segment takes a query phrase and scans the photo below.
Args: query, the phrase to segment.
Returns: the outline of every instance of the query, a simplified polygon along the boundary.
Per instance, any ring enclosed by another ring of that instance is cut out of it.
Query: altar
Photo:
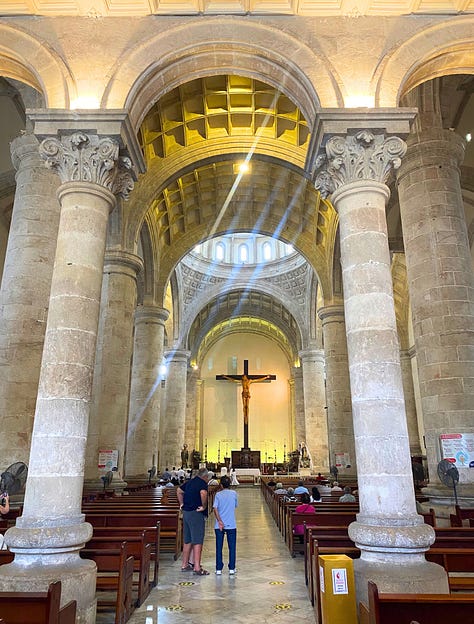
[[[243,484],[247,483],[260,484],[260,469],[256,468],[236,468],[235,471],[238,481]]]

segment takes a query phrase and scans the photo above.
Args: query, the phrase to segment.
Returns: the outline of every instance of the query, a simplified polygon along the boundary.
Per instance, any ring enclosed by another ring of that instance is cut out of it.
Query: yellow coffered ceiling
[[[403,15],[412,13],[427,14],[454,14],[474,11],[474,0],[251,0],[0,0],[0,15],[86,16],[93,18],[120,16],[170,15],[221,14],[238,14],[273,15],[277,14],[314,16],[323,15],[345,15],[349,16],[370,15]]]
[[[282,142],[300,154],[292,159],[304,163],[309,141],[309,131],[307,123],[297,106],[287,97],[272,87],[261,82],[247,77],[232,75],[222,75],[193,80],[182,85],[161,98],[148,113],[141,127],[141,143],[148,164],[156,158],[166,158],[185,148],[197,148],[205,142],[214,141],[225,141],[232,138],[253,138],[257,142],[264,141],[269,154],[277,150],[277,143]]]

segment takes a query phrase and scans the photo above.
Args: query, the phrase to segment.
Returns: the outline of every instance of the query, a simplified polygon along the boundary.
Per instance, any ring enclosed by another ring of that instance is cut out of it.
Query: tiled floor
[[[210,576],[198,577],[190,573],[180,573],[181,563],[166,556],[161,559],[159,586],[152,591],[146,603],[136,610],[129,621],[130,624],[246,624],[250,621],[260,624],[273,624],[314,623],[315,619],[304,581],[304,563],[302,557],[292,559],[275,525],[258,487],[248,487],[237,489],[239,499],[237,539],[237,575],[229,576],[227,572],[227,560],[224,555],[224,572],[222,576],[215,576],[215,557],[213,521],[209,518],[203,554],[203,566],[211,572]],[[97,620],[100,624],[113,623],[113,618],[105,620],[101,614]]]

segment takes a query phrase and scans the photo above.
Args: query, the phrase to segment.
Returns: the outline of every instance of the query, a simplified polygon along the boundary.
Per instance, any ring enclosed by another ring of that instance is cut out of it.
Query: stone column
[[[199,425],[198,412],[200,395],[201,381],[199,377],[199,371],[191,368],[188,372],[186,390],[187,397],[186,402],[186,416],[184,441],[188,446],[189,454],[195,448],[196,440],[199,430],[196,425]]]
[[[289,450],[293,451],[297,449],[299,442],[306,439],[305,422],[304,394],[303,383],[303,372],[301,366],[293,367],[294,391],[294,427],[292,431],[292,448]]]
[[[203,446],[203,427],[203,420],[202,416],[203,412],[204,388],[204,383],[201,377],[200,379],[197,380],[196,389],[196,414],[195,437],[193,446],[189,451],[196,450],[202,452]]]
[[[57,176],[46,168],[38,152],[38,141],[34,135],[27,134],[13,140],[11,147],[12,160],[16,170],[16,189],[0,294],[0,400],[2,407],[2,434],[0,438],[0,454],[3,470],[12,463],[18,461],[28,462],[47,315],[59,219],[59,204],[56,196],[59,180]]]
[[[329,449],[330,463],[336,466],[336,454],[348,454],[337,467],[340,475],[355,478],[357,473],[353,424],[352,419],[351,394],[348,361],[346,331],[343,305],[334,304],[319,309],[318,314],[322,322],[326,368],[326,391]]]
[[[440,450],[440,435],[446,433],[474,433],[474,279],[461,191],[459,167],[464,153],[463,140],[454,133],[434,126],[420,130],[407,137],[408,151],[398,175],[398,187],[413,324],[429,477],[428,493],[432,502],[453,502],[452,489],[441,485],[437,475],[437,464],[442,457]],[[472,500],[474,496],[474,469],[459,467],[460,478],[459,497]]]
[[[158,439],[160,427],[160,407],[162,390],[161,385],[163,377],[160,371],[163,359],[164,345],[165,323],[169,315],[168,310],[157,306],[145,305],[137,307],[135,315],[135,332],[130,400],[130,412],[127,439],[126,462],[126,477],[132,476],[135,478],[148,479],[148,470],[158,462]]]
[[[354,429],[357,459],[360,512],[349,528],[349,534],[361,551],[361,557],[355,564],[357,600],[366,599],[368,579],[374,580],[382,592],[435,593],[449,591],[445,572],[441,567],[425,561],[424,554],[434,540],[434,532],[416,512],[404,403],[385,211],[390,189],[383,183],[391,168],[398,166],[406,148],[404,142],[397,136],[386,137],[382,132],[363,129],[343,137],[335,135],[327,140],[323,155],[318,164],[327,167],[316,177],[316,186],[325,195],[332,192],[332,201],[339,215],[342,276]],[[377,126],[381,120],[366,113],[363,122]]]
[[[400,355],[401,368],[403,389],[404,393],[405,405],[410,451],[412,456],[419,456],[423,454],[420,446],[420,438],[419,434],[413,379],[411,356],[409,350],[401,350]]]
[[[305,426],[305,437],[297,442],[305,441],[310,453],[314,470],[324,472],[329,470],[328,434],[327,425],[324,371],[324,352],[319,349],[306,349],[299,352],[302,363],[304,404]]]
[[[93,368],[95,352],[107,224],[109,213],[115,205],[114,192],[131,188],[130,174],[122,174],[117,165],[119,161],[119,143],[111,138],[77,133],[43,141],[40,152],[50,166],[58,171],[62,184],[58,191],[61,210],[46,331],[36,407],[23,514],[5,536],[6,544],[15,554],[14,563],[0,567],[0,591],[45,591],[51,581],[58,579],[62,581],[62,600],[77,599],[79,624],[95,623],[95,563],[79,558],[79,551],[92,534],[92,527],[85,521],[81,510],[84,464]]]
[[[167,353],[168,372],[165,386],[166,398],[166,409],[161,419],[160,442],[160,454],[162,465],[170,467],[179,466],[181,461],[180,454],[184,441],[186,413],[186,395],[187,369],[190,352],[177,349]]]
[[[118,466],[111,485],[114,489],[123,490],[126,484],[122,479],[124,472],[125,441],[127,433],[130,381],[130,364],[132,357],[133,333],[133,321],[137,297],[137,274],[143,267],[143,261],[136,255],[126,251],[116,250],[107,250],[105,255],[97,345],[93,383],[93,399],[90,418],[86,460],[86,478],[97,482],[97,465],[98,453],[100,449],[118,450]]]

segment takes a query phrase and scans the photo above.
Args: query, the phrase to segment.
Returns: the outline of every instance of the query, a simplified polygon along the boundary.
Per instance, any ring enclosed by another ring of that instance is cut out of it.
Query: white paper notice
[[[322,566],[319,567],[320,579],[320,589],[323,594],[325,591],[324,574],[324,570]]]
[[[333,594],[347,594],[348,592],[347,578],[347,574],[346,569],[332,569]]]

